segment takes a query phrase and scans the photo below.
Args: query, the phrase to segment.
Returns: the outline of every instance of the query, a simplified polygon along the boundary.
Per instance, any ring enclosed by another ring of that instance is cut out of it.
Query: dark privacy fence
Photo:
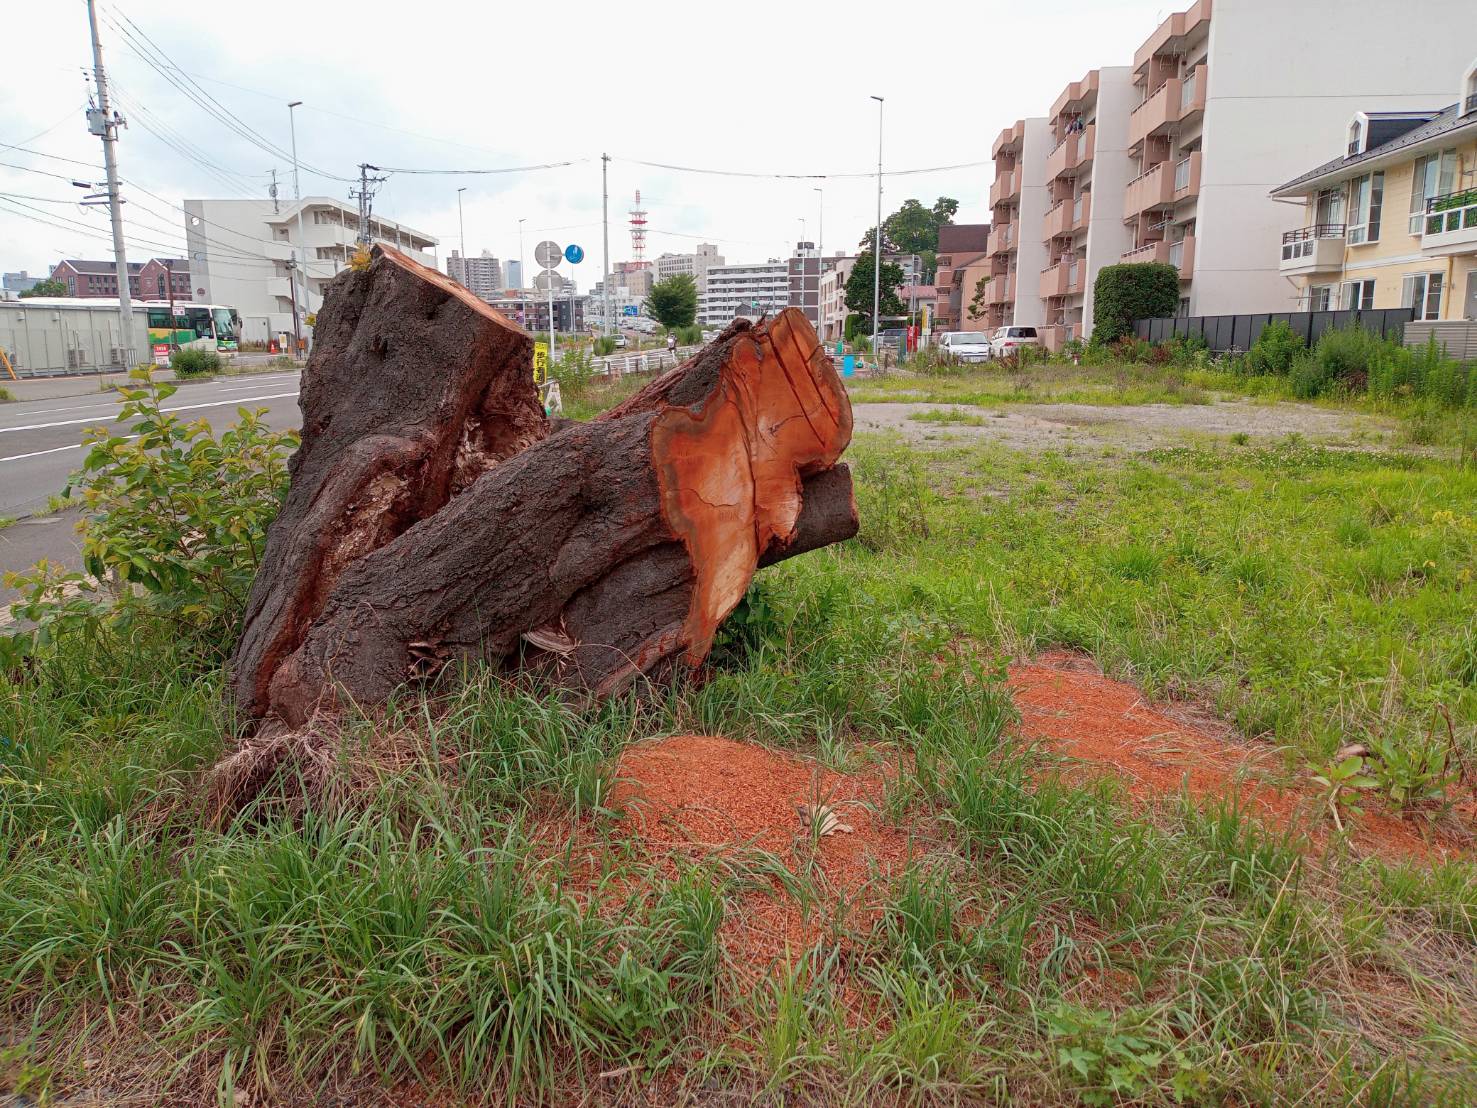
[[[1328,330],[1358,325],[1375,334],[1401,340],[1405,325],[1414,317],[1412,308],[1320,311],[1142,319],[1133,322],[1136,337],[1158,344],[1175,337],[1202,336],[1212,352],[1221,353],[1232,350],[1247,351],[1270,322],[1281,321],[1288,323],[1294,333],[1311,346]]]

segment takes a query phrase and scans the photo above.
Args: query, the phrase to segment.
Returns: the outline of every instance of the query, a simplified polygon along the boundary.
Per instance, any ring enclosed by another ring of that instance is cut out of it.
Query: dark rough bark
[[[756,568],[856,534],[850,473],[836,461],[851,437],[850,409],[844,390],[801,313],[792,310],[754,328],[741,321],[693,358],[598,420],[548,433],[532,384],[527,335],[453,286],[389,251],[378,251],[368,272],[342,278],[328,298],[304,389],[305,439],[294,462],[288,503],[272,529],[234,671],[238,701],[250,716],[276,715],[295,728],[323,709],[381,702],[402,685],[459,658],[516,659],[541,667],[567,686],[606,696],[643,676],[658,678],[703,661],[717,627],[742,597]]]
[[[544,415],[529,371],[531,340],[526,332],[455,283],[393,250],[377,247],[368,270],[347,272],[336,281],[318,317],[313,354],[301,379],[302,444],[290,463],[290,493],[271,528],[232,668],[238,704],[253,717],[268,711],[267,686],[278,662],[298,646],[346,566],[435,512],[490,467],[546,434]]]

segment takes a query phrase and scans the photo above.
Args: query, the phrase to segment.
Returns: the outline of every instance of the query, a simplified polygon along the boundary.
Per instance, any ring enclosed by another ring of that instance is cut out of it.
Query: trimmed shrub
[[[679,344],[684,346],[700,344],[702,340],[702,327],[696,324],[680,326],[676,330]]]
[[[1106,266],[1100,271],[1094,284],[1095,318],[1092,341],[1109,343],[1133,334],[1133,322],[1137,319],[1172,317],[1179,306],[1179,271],[1175,266],[1159,263],[1129,263]]]
[[[218,373],[221,369],[222,359],[216,351],[202,348],[185,348],[172,352],[169,365],[177,377],[183,379]]]

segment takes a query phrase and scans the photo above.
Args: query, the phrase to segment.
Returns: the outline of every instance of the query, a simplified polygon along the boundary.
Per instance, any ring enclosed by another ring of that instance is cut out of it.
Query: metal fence
[[[1201,336],[1212,352],[1247,351],[1267,325],[1275,321],[1286,322],[1297,336],[1311,347],[1327,330],[1358,325],[1375,334],[1402,340],[1405,326],[1414,317],[1412,308],[1320,311],[1164,318],[1136,320],[1134,326],[1136,337],[1156,344],[1166,342],[1175,337]]]

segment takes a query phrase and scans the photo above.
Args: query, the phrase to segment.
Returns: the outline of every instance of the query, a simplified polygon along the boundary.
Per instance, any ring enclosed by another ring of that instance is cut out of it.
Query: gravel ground
[[[1031,451],[1102,447],[1139,451],[1242,432],[1254,438],[1279,438],[1295,433],[1317,442],[1373,448],[1388,443],[1395,426],[1390,420],[1291,403],[1259,404],[1242,399],[1209,404],[1100,406],[1068,403],[990,407],[919,403],[857,403],[853,409],[856,431],[896,431],[917,442],[981,439]],[[912,418],[917,412],[964,412],[966,419],[981,419],[980,424],[931,422]]]

